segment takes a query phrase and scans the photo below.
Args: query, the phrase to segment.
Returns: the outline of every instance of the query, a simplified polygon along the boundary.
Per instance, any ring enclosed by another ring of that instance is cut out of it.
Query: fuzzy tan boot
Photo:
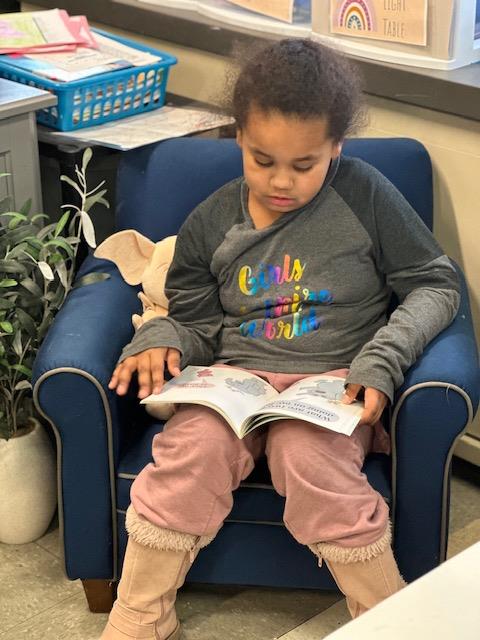
[[[174,607],[177,591],[183,584],[187,573],[200,547],[205,546],[213,538],[203,538],[155,527],[136,514],[131,507],[127,513],[127,529],[130,534],[125,555],[122,575],[118,588],[117,597],[100,640],[177,640],[180,636],[180,627]],[[160,548],[166,546],[171,548]]]
[[[400,574],[391,549],[389,548],[381,554],[369,560],[355,562],[347,564],[326,560],[327,565],[341,591],[345,594],[348,608],[353,619],[357,617],[391,595],[403,588],[406,584]]]
[[[406,584],[400,574],[390,544],[391,536],[389,527],[383,537],[377,542],[366,547],[354,548],[345,548],[326,543],[318,543],[310,547],[319,558],[319,565],[324,559],[338,587],[346,597],[347,606],[353,619],[357,617],[391,595],[403,588]]]

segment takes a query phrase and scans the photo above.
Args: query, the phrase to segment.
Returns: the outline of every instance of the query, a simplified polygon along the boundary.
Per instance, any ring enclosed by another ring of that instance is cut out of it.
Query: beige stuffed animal
[[[125,230],[112,235],[99,245],[94,253],[95,257],[110,260],[115,263],[125,281],[130,285],[142,284],[143,291],[138,294],[143,306],[143,312],[141,316],[136,314],[132,315],[132,323],[137,331],[146,322],[156,317],[168,315],[168,301],[165,295],[165,286],[166,276],[174,254],[176,236],[169,236],[156,243],[134,230]],[[173,414],[173,406],[168,405],[156,406],[147,404],[146,409],[148,413],[160,419],[167,419]]]
[[[134,230],[125,230],[112,235],[97,247],[93,256],[110,260],[115,263],[126,282],[131,285],[142,284],[143,291],[138,294],[143,306],[143,312],[142,317],[136,314],[131,317],[136,330],[147,321],[155,317],[168,315],[168,302],[164,291],[167,272],[174,255],[176,236],[169,236],[156,243],[147,238]]]

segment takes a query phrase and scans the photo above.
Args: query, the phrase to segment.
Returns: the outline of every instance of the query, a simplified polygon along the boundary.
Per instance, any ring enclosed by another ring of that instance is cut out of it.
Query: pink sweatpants
[[[131,499],[135,512],[157,526],[199,536],[215,535],[231,510],[233,503],[232,492],[251,472],[259,456],[266,453],[274,489],[285,498],[284,523],[296,540],[305,545],[320,542],[329,542],[345,547],[361,547],[375,542],[384,534],[388,519],[388,508],[382,497],[370,485],[361,470],[366,454],[372,451],[388,452],[389,446],[388,437],[380,423],[374,426],[359,425],[350,437],[298,420],[280,420],[239,439],[221,417],[210,408],[194,405],[181,405],[159,434],[153,440],[153,463],[148,464],[137,477],[132,486]],[[252,371],[265,379],[280,392],[310,374],[287,374]],[[345,375],[346,369],[329,373]]]

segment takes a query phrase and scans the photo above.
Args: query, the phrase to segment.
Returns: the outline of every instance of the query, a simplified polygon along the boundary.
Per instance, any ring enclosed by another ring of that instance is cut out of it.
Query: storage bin
[[[164,52],[97,29],[92,31],[137,49],[161,57],[160,61],[148,65],[118,70],[67,83],[56,82],[10,65],[0,59],[0,77],[49,91],[57,96],[58,102],[56,106],[37,111],[37,121],[42,124],[63,131],[71,131],[116,120],[128,116],[153,110],[164,105],[167,80],[170,67],[177,62],[176,58]]]
[[[479,0],[428,0],[427,7],[426,42],[422,44],[412,44],[399,41],[383,41],[377,38],[370,40],[368,31],[371,27],[370,17],[374,18],[376,12],[385,14],[385,8],[395,14],[395,7],[404,8],[410,3],[393,0],[339,0],[334,3],[330,0],[312,0],[312,27],[313,37],[344,51],[345,53],[386,62],[436,69],[453,69],[467,65],[480,59],[480,33],[476,25],[479,18]],[[332,23],[341,13],[343,17],[350,14],[353,26],[362,37],[354,37],[355,31],[351,31],[352,35],[334,33]],[[331,15],[334,6],[335,14]]]

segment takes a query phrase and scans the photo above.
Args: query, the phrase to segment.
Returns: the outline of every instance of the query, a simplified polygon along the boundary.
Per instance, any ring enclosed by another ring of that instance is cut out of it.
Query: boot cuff
[[[137,514],[132,505],[130,505],[126,514],[126,528],[129,535],[135,542],[155,549],[173,551],[181,551],[186,552],[205,547],[212,541],[215,536],[199,536],[159,527],[151,523],[143,517]]]
[[[366,561],[382,554],[391,544],[392,537],[391,530],[391,524],[389,522],[385,531],[381,538],[375,542],[362,547],[342,547],[335,544],[320,542],[309,545],[309,547],[321,562],[322,559],[343,564]]]

